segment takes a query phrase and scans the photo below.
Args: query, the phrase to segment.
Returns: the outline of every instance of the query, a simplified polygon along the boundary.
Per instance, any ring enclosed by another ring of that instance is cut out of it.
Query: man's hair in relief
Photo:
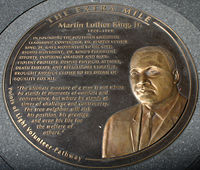
[[[164,56],[163,58],[168,60],[166,62],[170,71],[173,71],[177,69],[176,66],[176,64],[172,54],[169,50],[167,50],[164,48],[160,46],[145,46],[147,47],[138,48],[140,49],[136,50],[131,58],[131,61],[133,60],[134,60],[134,56],[139,55],[150,53],[156,53],[161,55]],[[130,62],[130,63],[131,64],[132,62]]]

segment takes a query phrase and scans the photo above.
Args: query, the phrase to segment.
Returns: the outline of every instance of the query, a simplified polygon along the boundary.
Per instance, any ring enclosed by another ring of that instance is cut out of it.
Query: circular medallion
[[[191,118],[196,103],[198,91],[198,84],[196,72],[190,53],[182,41],[175,32],[161,21],[139,10],[126,6],[114,4],[97,4],[93,3],[69,8],[58,12],[43,20],[28,31],[19,41],[8,60],[4,75],[4,97],[9,115],[16,128],[27,141],[46,155],[61,162],[83,167],[102,168],[118,167],[136,163],[156,154],[174,141],[183,130]]]

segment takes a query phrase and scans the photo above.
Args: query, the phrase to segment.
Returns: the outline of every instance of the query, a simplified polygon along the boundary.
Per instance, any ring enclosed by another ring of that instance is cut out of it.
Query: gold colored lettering
[[[122,12],[129,15],[131,14],[131,9],[124,8]]]
[[[139,19],[142,19],[143,15],[142,11],[138,16]]]
[[[152,19],[151,18],[150,16],[147,16],[144,21],[148,23],[150,23],[148,22]]]

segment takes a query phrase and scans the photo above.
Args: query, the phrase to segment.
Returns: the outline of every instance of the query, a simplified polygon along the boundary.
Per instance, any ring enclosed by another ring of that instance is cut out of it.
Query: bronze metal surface
[[[102,168],[118,167],[136,163],[153,155],[165,148],[176,139],[186,126],[190,119],[195,107],[198,91],[197,75],[191,56],[187,48],[177,34],[165,24],[154,17],[131,7],[114,4],[100,4],[89,4],[72,7],[56,13],[43,20],[28,31],[19,41],[8,60],[4,75],[4,98],[9,115],[16,128],[29,143],[46,155],[61,162],[83,167]]]

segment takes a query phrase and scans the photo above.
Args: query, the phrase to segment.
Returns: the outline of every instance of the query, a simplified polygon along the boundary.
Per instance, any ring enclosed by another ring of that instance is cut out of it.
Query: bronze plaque
[[[117,167],[136,163],[157,153],[172,143],[183,130],[191,118],[196,103],[198,87],[196,71],[192,59],[188,50],[177,34],[163,22],[139,10],[126,6],[114,4],[89,4],[72,7],[56,13],[43,20],[32,28],[23,36],[14,49],[7,63],[4,76],[4,94],[6,106],[10,117],[14,125],[24,138],[36,148],[46,155],[61,162],[82,167],[102,168]]]

